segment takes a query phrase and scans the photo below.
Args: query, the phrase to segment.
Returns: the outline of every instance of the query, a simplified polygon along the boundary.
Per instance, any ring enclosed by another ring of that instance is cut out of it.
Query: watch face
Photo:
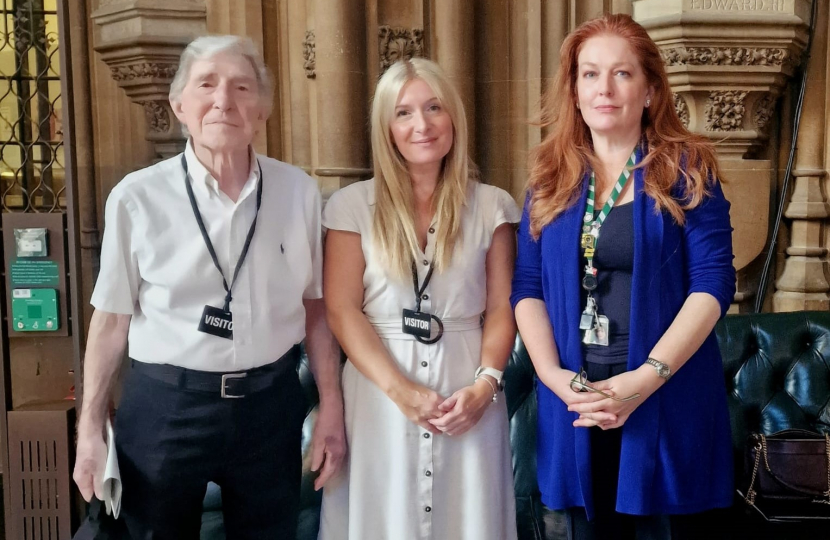
[[[664,363],[651,358],[647,359],[647,363],[651,364],[656,369],[658,376],[659,376],[665,379],[669,378],[671,374],[671,370],[668,365]]]

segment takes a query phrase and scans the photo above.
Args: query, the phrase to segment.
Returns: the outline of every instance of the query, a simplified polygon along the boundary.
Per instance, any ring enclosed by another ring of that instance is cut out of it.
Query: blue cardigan
[[[730,426],[721,356],[713,331],[689,361],[665,384],[637,408],[622,427],[622,443],[616,511],[623,513],[641,515],[697,513],[708,509],[731,506],[733,498],[733,467]],[[643,169],[634,171],[634,259],[631,304],[628,370],[638,368],[675,318],[690,293],[707,292],[720,302],[722,317],[733,299],[735,288],[729,205],[719,184],[712,187],[712,196],[686,214],[685,226],[678,225],[670,214],[656,211],[654,200],[643,192]],[[531,239],[526,206],[518,234],[518,254],[511,299],[513,307],[524,298],[544,299],[561,361],[564,368],[576,371],[582,363],[580,286],[582,257],[578,244],[587,191],[587,175],[580,201],[542,229],[538,242]],[[577,416],[549,389],[537,379],[538,407],[537,464],[538,480],[543,502],[550,508],[584,507],[590,520],[593,515],[589,430],[571,426]]]

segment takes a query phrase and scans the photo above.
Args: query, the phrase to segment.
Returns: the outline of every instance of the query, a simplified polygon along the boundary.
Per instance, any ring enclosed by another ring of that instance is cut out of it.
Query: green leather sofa
[[[719,323],[716,330],[723,357],[733,431],[733,447],[736,463],[736,487],[746,487],[743,472],[743,446],[749,433],[757,429],[767,434],[788,428],[799,428],[817,431],[830,431],[830,312],[797,312],[786,314],[730,315]],[[536,482],[536,402],[533,367],[521,341],[517,339],[505,377],[512,447],[519,536],[521,540],[559,539],[564,537],[561,513],[543,511]],[[830,539],[830,522],[766,523],[736,495],[734,506],[723,526],[733,539]],[[314,492],[308,468],[308,450],[315,411],[311,405],[303,432],[304,472],[298,540],[316,540],[319,515],[320,493]],[[220,489],[211,484],[204,502],[202,540],[223,540]],[[318,402],[316,390],[305,357],[298,370],[310,404]]]

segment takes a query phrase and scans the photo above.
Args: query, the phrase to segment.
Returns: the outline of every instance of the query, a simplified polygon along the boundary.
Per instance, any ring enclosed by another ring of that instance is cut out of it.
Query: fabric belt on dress
[[[276,380],[291,370],[296,370],[301,354],[301,348],[299,344],[295,344],[292,348],[276,361],[269,364],[248,370],[224,373],[195,370],[167,364],[154,364],[131,359],[131,367],[138,373],[161,382],[187,390],[209,393],[216,393],[222,398],[242,398],[266,389],[272,386]]]
[[[414,340],[413,336],[406,334],[402,332],[402,322],[401,318],[375,318],[366,316],[374,328],[379,337],[399,339]],[[457,332],[473,330],[481,328],[483,323],[483,314],[470,317],[462,318],[452,318],[442,319],[444,333],[451,332]],[[437,330],[437,325],[433,320],[433,333]]]

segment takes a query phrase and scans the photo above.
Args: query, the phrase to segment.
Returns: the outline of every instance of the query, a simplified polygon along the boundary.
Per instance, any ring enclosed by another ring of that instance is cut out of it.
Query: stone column
[[[510,24],[511,43],[509,56],[510,64],[510,95],[507,103],[501,104],[507,111],[511,126],[509,140],[510,163],[509,190],[520,203],[528,177],[528,152],[541,142],[541,129],[532,122],[537,118],[543,90],[542,82],[546,69],[546,59],[552,56],[558,58],[559,41],[549,49],[541,45],[545,31],[544,22],[556,18],[561,22],[567,20],[564,4],[552,5],[541,0],[515,0],[511,3]],[[500,179],[493,179],[493,183],[501,185]]]
[[[92,115],[90,108],[91,91],[87,33],[87,11],[85,2],[70,3],[68,9],[69,23],[72,29],[71,49],[69,55],[72,65],[63,68],[72,70],[74,112],[76,117],[74,123],[74,146],[76,169],[75,181],[77,190],[81,265],[80,287],[81,293],[82,325],[84,329],[88,328],[93,309],[89,304],[100,263],[99,257],[100,243],[98,224],[94,157]]]
[[[276,3],[270,0],[199,0],[206,7],[206,26],[211,34],[228,34],[249,37],[263,54],[267,63],[269,59],[265,50],[264,23],[264,18],[267,9],[273,8]],[[265,153],[269,147],[268,130],[264,128],[258,131],[253,138],[252,145],[257,152]],[[279,108],[276,102],[277,96],[275,92],[274,108],[269,121],[279,121]],[[273,74],[277,83],[277,74]]]
[[[733,242],[738,273],[738,289],[732,311],[749,309],[758,284],[748,277],[747,266],[758,258],[767,247],[771,202],[776,186],[775,165],[767,156],[768,131],[776,111],[776,104],[794,70],[806,42],[810,8],[808,0],[773,0],[741,1],[687,0],[669,3],[662,0],[634,0],[633,17],[644,26],[661,49],[674,95],[675,109],[690,131],[704,135],[715,142],[726,184],[724,190],[732,205]]]
[[[310,102],[315,101],[314,92],[316,88],[316,30],[311,23],[306,0],[289,0],[281,3],[281,14],[285,22],[280,24],[281,42],[284,51],[281,55],[279,68],[282,81],[282,90],[279,102],[282,108],[284,136],[283,151],[286,160],[310,173],[312,172],[312,132]]]
[[[174,2],[167,0],[110,0],[92,13],[91,18],[99,27],[96,37],[95,49],[111,69],[112,77],[134,102],[143,107],[147,124],[147,140],[152,142],[158,157],[168,158],[182,151],[186,142],[180,125],[170,107],[168,100],[169,86],[176,71],[180,55],[185,46],[195,37],[206,33],[206,10],[202,0],[181,0]]]
[[[482,179],[487,183],[495,185],[507,190],[511,191],[511,165],[509,141],[507,137],[511,130],[511,120],[506,112],[508,106],[511,101],[511,83],[509,51],[511,47],[510,8],[511,0],[485,0],[482,6],[476,9],[476,28],[486,28],[487,32],[476,32],[475,43],[478,59],[476,96],[477,102],[477,112],[474,125],[470,127],[477,132],[475,158],[482,172]]]
[[[826,128],[825,122],[826,118],[828,40],[827,36],[829,10],[826,2],[820,2],[817,11],[817,26],[815,30],[808,69],[809,74],[797,142],[797,151],[793,173],[794,187],[785,215],[791,221],[790,228],[790,240],[782,273],[776,284],[777,289],[773,297],[773,308],[775,312],[830,309],[830,285],[825,274],[824,257],[828,254],[823,242],[822,234],[828,215],[828,205],[822,192],[822,183],[827,174],[824,161]]]
[[[314,0],[315,18],[315,74],[317,125],[317,148],[318,164],[314,172],[320,178],[324,196],[358,179],[367,177],[372,173],[368,166],[368,144],[366,84],[365,0]]]
[[[464,103],[468,125],[470,152],[475,148],[475,130],[473,129],[475,120],[475,70],[476,64],[474,42],[475,33],[474,0],[454,0],[450,2],[443,0],[432,0],[431,14],[434,20],[430,26],[430,51],[432,59],[439,63],[459,92]]]

